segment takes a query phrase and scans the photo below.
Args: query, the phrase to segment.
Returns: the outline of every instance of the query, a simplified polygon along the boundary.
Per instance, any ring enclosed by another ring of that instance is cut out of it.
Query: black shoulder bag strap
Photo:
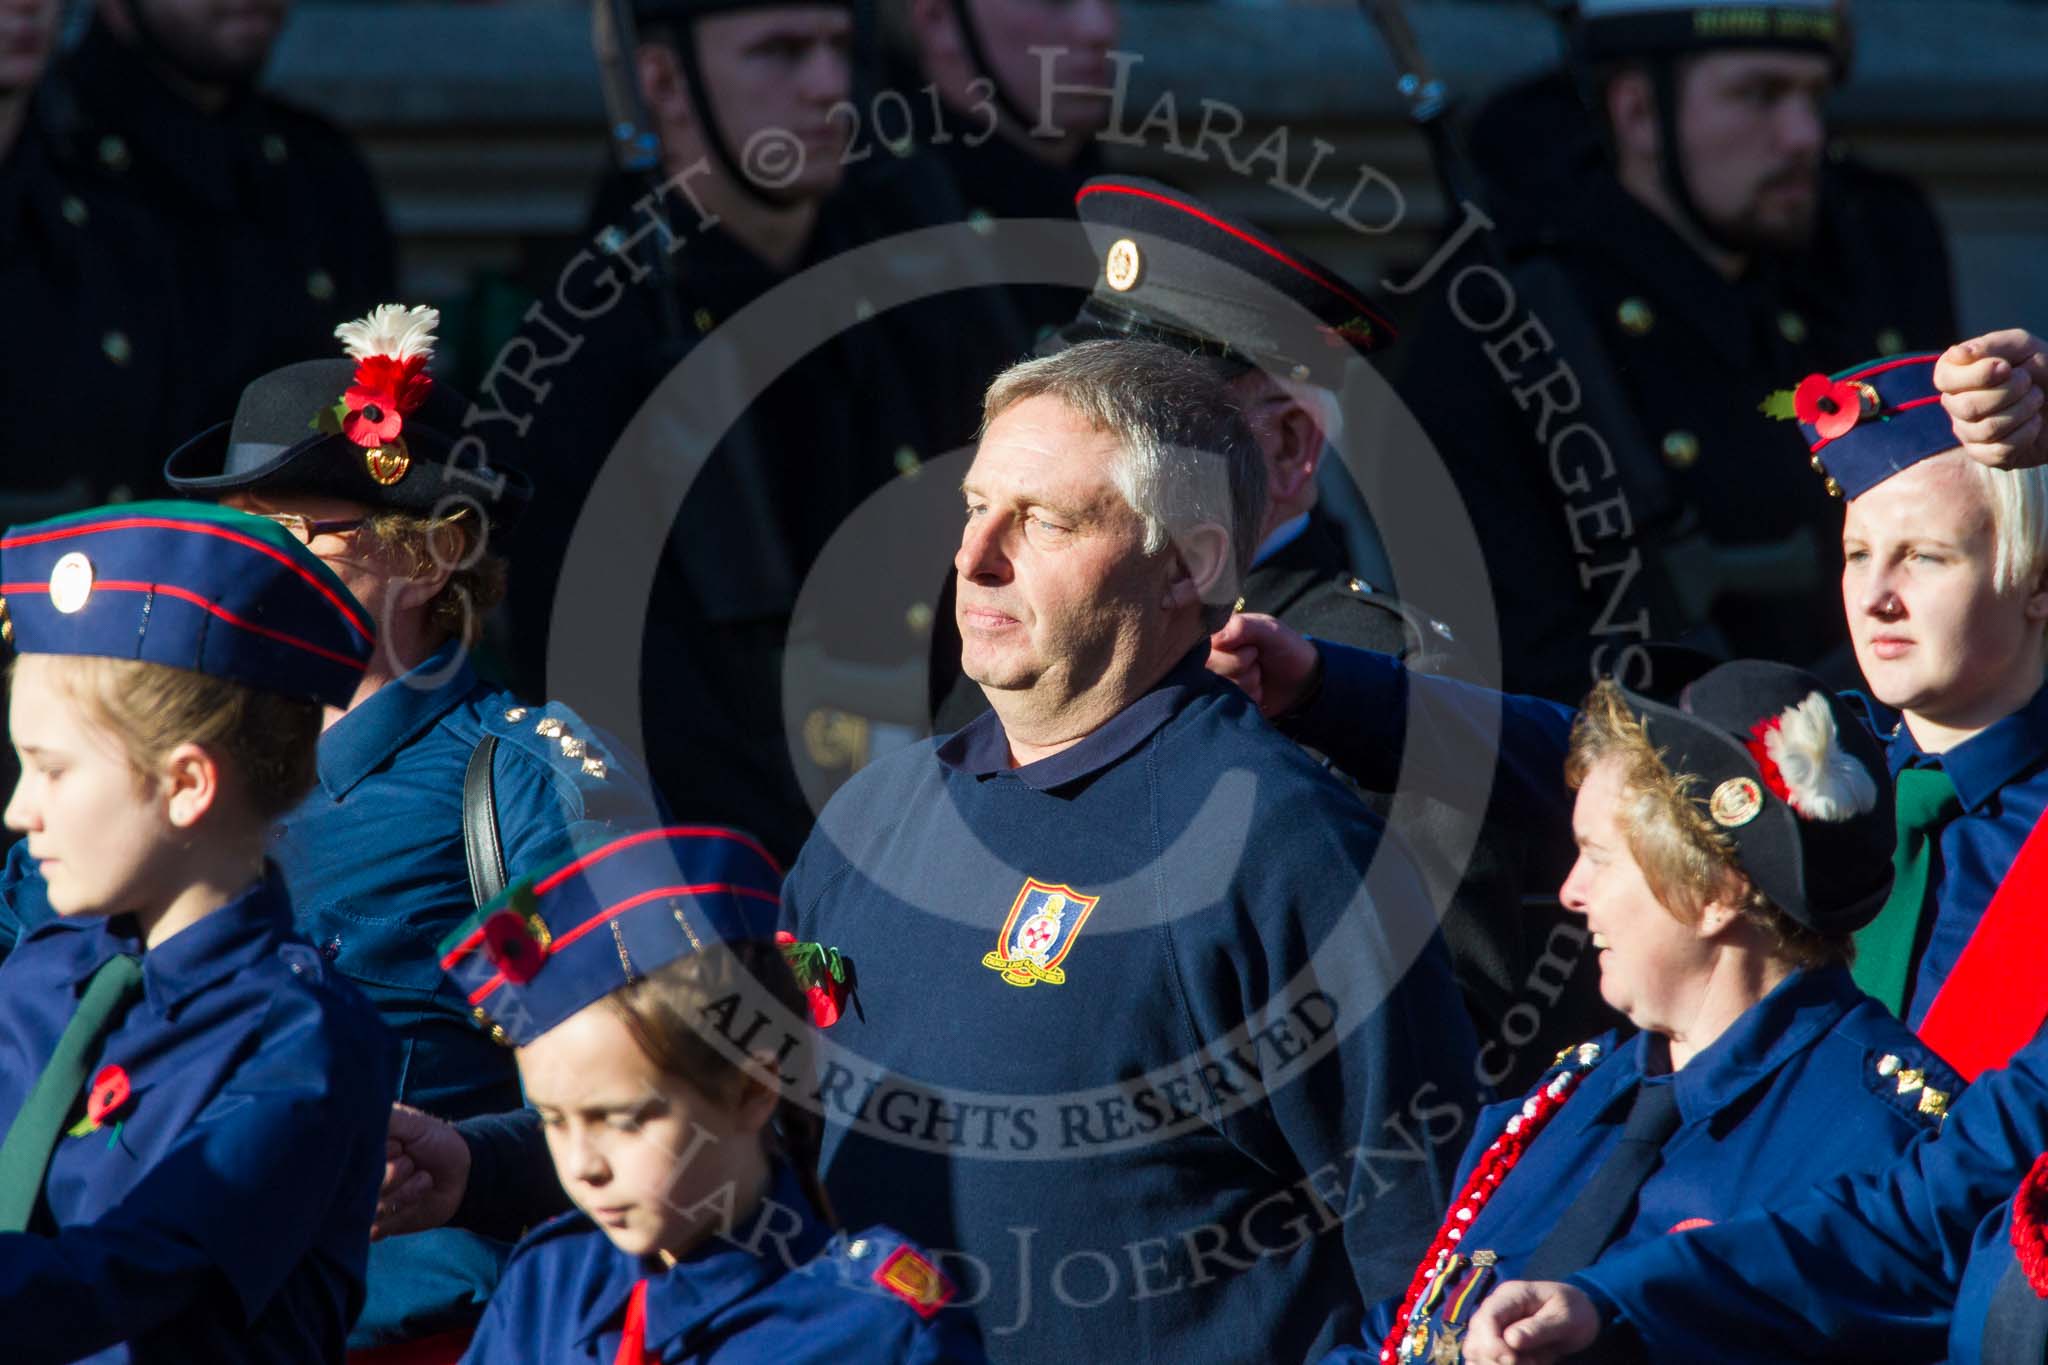
[[[470,885],[475,906],[482,907],[505,890],[507,879],[499,832],[494,790],[493,765],[499,738],[488,734],[473,749],[464,776],[462,813],[463,835]]]

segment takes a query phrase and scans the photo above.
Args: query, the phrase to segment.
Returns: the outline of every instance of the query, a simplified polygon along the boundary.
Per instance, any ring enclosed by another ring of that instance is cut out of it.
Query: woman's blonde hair
[[[504,599],[508,580],[507,560],[486,548],[475,514],[466,507],[444,516],[392,511],[373,511],[359,532],[370,545],[397,558],[406,576],[425,577],[439,568],[452,566],[447,582],[427,607],[430,620],[448,637],[473,647],[481,636],[487,616]]]
[[[316,701],[279,696],[216,677],[156,663],[94,656],[42,656],[58,666],[51,672],[59,687],[81,704],[90,720],[117,738],[139,780],[158,774],[169,754],[181,744],[194,743],[214,756],[231,776],[231,783],[259,820],[271,821],[299,804],[316,780],[316,747],[322,729],[323,707]]]
[[[1653,895],[1681,923],[1696,925],[1709,901],[1734,904],[1744,918],[1764,930],[1776,953],[1795,967],[1818,967],[1853,960],[1853,940],[1847,935],[1824,935],[1795,921],[1758,890],[1736,861],[1736,844],[1709,819],[1695,794],[1696,778],[1669,770],[1617,685],[1604,679],[1589,694],[1573,726],[1566,768],[1568,784],[1576,791],[1595,767],[1610,761],[1620,764],[1623,801],[1618,823]]]
[[[661,1073],[681,1081],[721,1106],[737,1107],[750,1084],[765,1084],[742,1068],[707,1016],[714,1002],[735,995],[757,995],[762,991],[798,1021],[808,1021],[808,1006],[780,947],[772,942],[746,941],[729,944],[714,944],[672,962],[606,997],[648,1059]],[[792,1097],[802,1086],[785,1089],[777,1104],[772,1131],[766,1136],[772,1151],[792,1167],[803,1188],[826,1221],[832,1221],[831,1208],[817,1172],[823,1129],[822,1117]],[[794,1056],[778,1059],[778,1066],[801,1066],[809,1051],[800,1048]]]

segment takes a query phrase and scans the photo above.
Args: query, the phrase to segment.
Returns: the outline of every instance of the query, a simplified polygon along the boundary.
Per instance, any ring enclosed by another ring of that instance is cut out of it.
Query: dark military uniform
[[[985,133],[995,115],[991,102],[964,112],[947,107],[936,121],[928,97],[910,101],[916,113],[920,142],[948,173],[963,204],[963,219],[992,240],[1000,240],[1003,220],[1072,219],[1076,191],[1104,170],[1100,143],[1088,142],[1073,162],[1059,167],[1034,157],[997,131]],[[1079,285],[1010,285],[1006,292],[1021,318],[1028,342],[1034,345],[1070,322],[1088,292]],[[1074,236],[1075,280],[1086,280],[1092,265],[1083,235],[1077,230]]]
[[[630,421],[678,365],[706,344],[723,393],[762,383],[764,391],[707,452],[702,427],[657,453],[666,468],[705,458],[671,527],[645,613],[641,702],[649,770],[677,816],[742,826],[758,834],[779,857],[793,856],[813,820],[792,762],[783,704],[783,654],[797,600],[813,562],[845,518],[876,490],[972,438],[986,377],[1022,348],[1010,316],[985,308],[990,290],[930,298],[864,318],[856,305],[837,335],[773,373],[721,341],[717,327],[796,273],[896,233],[958,218],[957,202],[933,166],[915,157],[864,167],[825,202],[801,259],[786,272],[773,269],[720,229],[701,230],[671,197],[686,244],[673,257],[676,276],[665,299],[651,277],[594,322],[576,324],[584,343],[574,358],[545,375],[552,385],[523,442],[539,495],[516,554],[514,641],[525,679],[543,677],[556,582],[587,492]],[[824,622],[840,655],[883,662],[925,658],[931,611],[910,612],[890,593],[863,590],[844,595]],[[886,538],[861,560],[861,571],[883,585],[917,584],[912,596],[928,605],[937,594],[946,556],[919,542]],[[716,397],[668,388],[658,410],[688,428],[696,407]],[[597,722],[623,731],[620,718],[598,713]],[[519,391],[504,385],[499,401],[516,403]],[[560,343],[536,332],[544,351]]]
[[[160,454],[198,425],[202,413],[184,378],[192,347],[174,333],[180,313],[165,286],[177,257],[154,218],[134,203],[96,160],[69,90],[61,81],[49,81],[36,91],[15,144],[0,163],[0,293],[20,323],[0,336],[0,408],[10,415],[0,436],[0,497],[16,500],[16,513],[54,512],[116,497],[146,496],[160,489]]]
[[[1574,701],[1628,644],[1684,638],[1718,653],[1818,663],[1845,641],[1838,596],[1840,509],[1808,471],[1808,452],[1794,429],[1761,416],[1756,405],[1788,375],[1831,370],[1855,355],[1945,346],[1956,338],[1945,245],[1926,198],[1906,182],[1842,162],[1825,168],[1814,247],[1799,257],[1761,256],[1733,283],[1618,183],[1569,78],[1556,74],[1501,94],[1478,117],[1471,145],[1516,295],[1511,304],[1483,274],[1459,275],[1486,259],[1471,245],[1426,287],[1429,304],[1411,337],[1398,387],[1442,454],[1469,509],[1492,574],[1506,688]],[[1571,412],[1547,413],[1544,403],[1567,404],[1567,381],[1535,391],[1566,360],[1584,393]],[[1505,342],[1534,316],[1556,345]],[[1576,421],[1595,429],[1614,461],[1582,434],[1558,439]],[[1855,676],[1842,658],[1821,671],[1839,686]]]
[[[177,399],[196,413],[183,430],[228,416],[242,387],[289,356],[330,353],[334,319],[365,313],[395,290],[395,250],[376,184],[358,150],[331,122],[263,93],[237,91],[222,110],[207,112],[176,92],[144,55],[96,22],[76,50],[57,64],[51,81],[68,87],[77,105],[76,143],[166,246],[170,268],[145,293],[174,301],[169,340],[185,363],[178,370]]]

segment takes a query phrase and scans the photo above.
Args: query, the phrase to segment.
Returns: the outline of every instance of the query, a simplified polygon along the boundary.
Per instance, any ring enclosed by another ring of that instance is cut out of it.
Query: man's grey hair
[[[983,429],[1014,405],[1041,395],[1056,398],[1118,444],[1108,472],[1112,482],[1145,525],[1144,551],[1159,554],[1181,533],[1207,522],[1222,527],[1228,536],[1233,573],[1212,592],[1203,617],[1212,631],[1227,620],[1256,550],[1265,509],[1266,473],[1261,453],[1238,401],[1210,363],[1161,344],[1134,340],[1096,340],[1013,365],[994,378],[983,399]]]

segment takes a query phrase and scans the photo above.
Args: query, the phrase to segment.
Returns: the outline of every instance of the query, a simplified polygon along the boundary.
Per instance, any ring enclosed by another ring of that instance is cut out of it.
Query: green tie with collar
[[[1949,777],[1941,768],[1905,768],[1896,777],[1896,815],[1897,841],[1894,853],[1894,882],[1887,900],[1872,923],[1856,933],[1856,958],[1851,972],[1857,984],[1898,1016],[1903,1017],[1914,952],[1927,911],[1928,892],[1939,857],[1939,839],[1942,829],[1961,812],[1960,801]]]
[[[47,1166],[66,1119],[81,1097],[95,1046],[141,990],[142,968],[138,958],[118,954],[95,971],[51,1056],[0,1143],[0,1233],[25,1231],[38,1203]]]

